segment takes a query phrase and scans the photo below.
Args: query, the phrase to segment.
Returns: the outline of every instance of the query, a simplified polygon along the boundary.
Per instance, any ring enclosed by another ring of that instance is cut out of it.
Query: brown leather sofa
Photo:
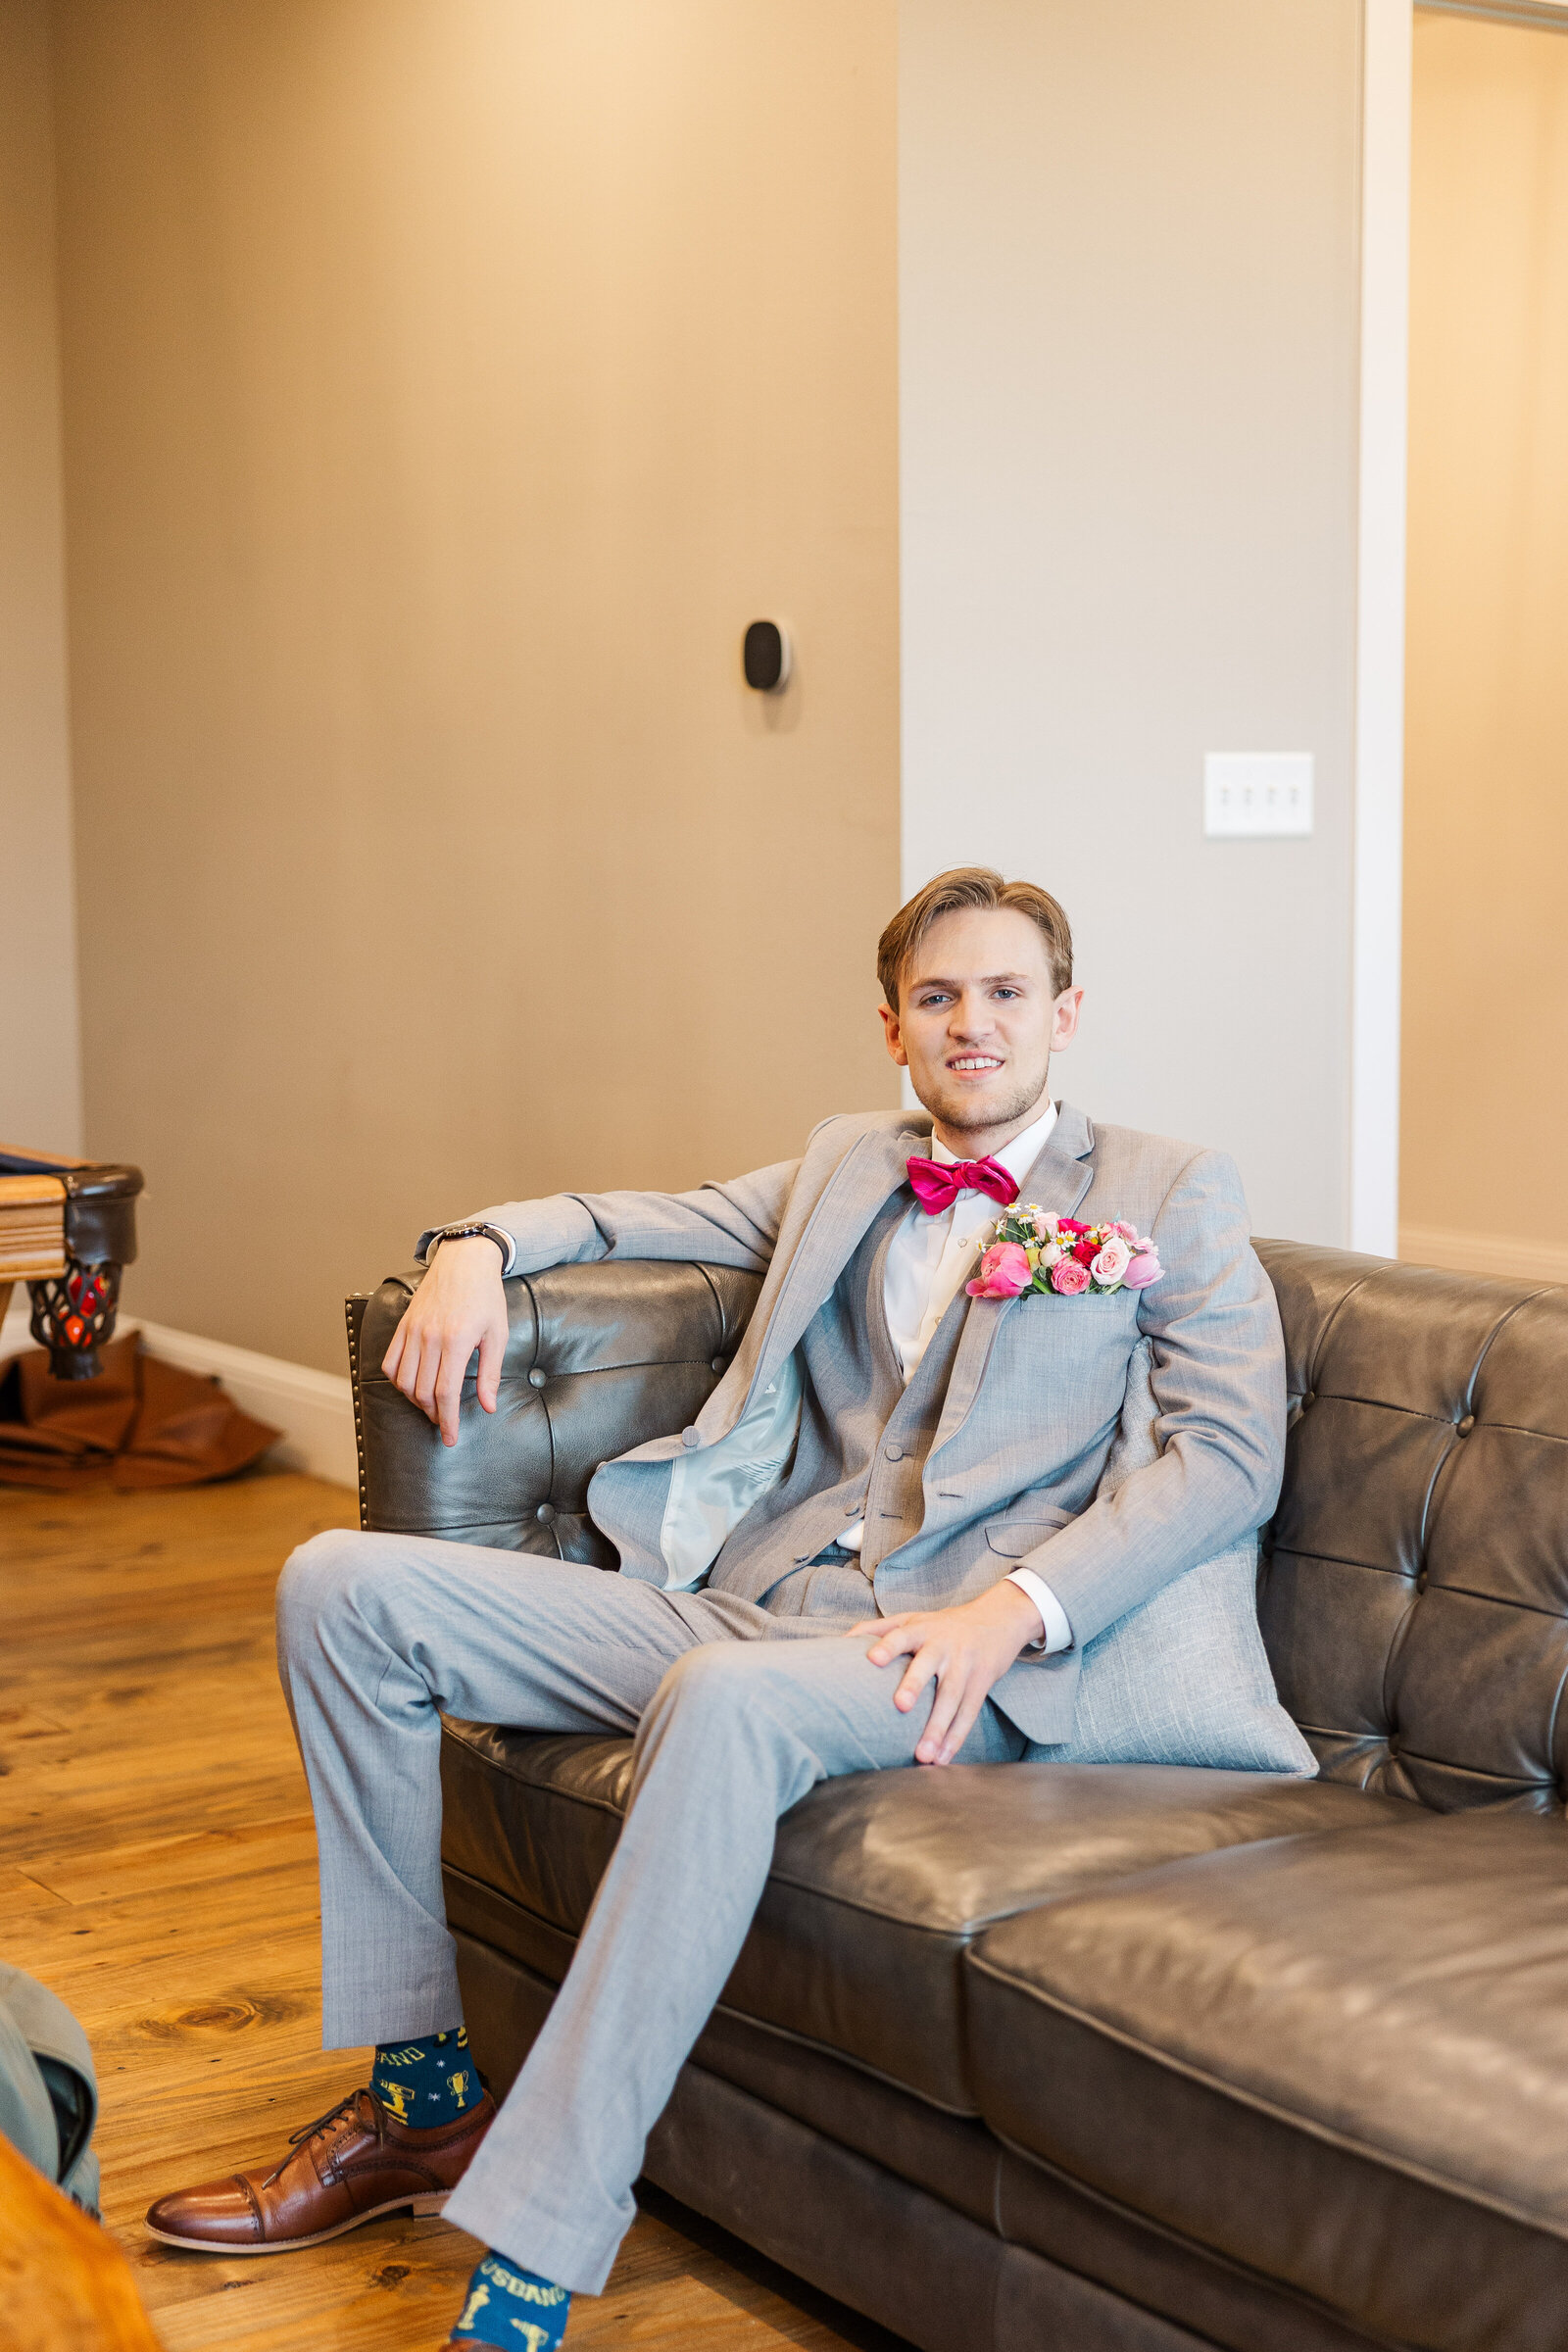
[[[652,2180],[927,2352],[1560,2352],[1568,2327],[1568,1293],[1263,1242],[1287,1335],[1293,1406],[1288,1470],[1260,1579],[1260,1613],[1281,1694],[1322,1760],[1315,1783],[1187,1768],[1025,1764],[858,1776],[821,1786],[781,1822],[773,1873],[747,1948],[647,2150]],[[365,1523],[613,1565],[585,1513],[586,1482],[600,1459],[692,1419],[737,1343],[757,1283],[724,1269],[646,1263],[562,1269],[508,1285],[512,1328],[498,1413],[482,1444],[448,1451],[376,1368],[415,1275],[349,1303]],[[499,2090],[509,2085],[546,2011],[619,1827],[630,1743],[452,1722],[445,1738],[445,1883],[473,2043]]]

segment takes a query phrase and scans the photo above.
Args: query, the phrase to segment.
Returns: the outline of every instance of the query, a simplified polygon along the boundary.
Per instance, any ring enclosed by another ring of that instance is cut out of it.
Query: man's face
[[[1044,937],[1035,922],[1017,909],[961,909],[941,917],[931,926],[901,978],[899,1010],[880,1009],[893,1060],[907,1068],[917,1098],[931,1112],[942,1140],[955,1149],[961,1138],[966,1156],[1000,1149],[1043,1107],[1052,1053],[1068,1043],[1076,1028],[1083,991],[1074,987],[1055,995]]]

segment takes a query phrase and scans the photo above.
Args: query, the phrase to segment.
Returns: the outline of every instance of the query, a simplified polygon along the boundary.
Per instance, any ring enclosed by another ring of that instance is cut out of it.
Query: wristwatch
[[[481,1237],[490,1239],[501,1252],[504,1272],[510,1269],[514,1252],[511,1237],[501,1229],[488,1223],[467,1221],[437,1228],[428,1237],[422,1253],[427,1266],[436,1246],[443,1241]]]

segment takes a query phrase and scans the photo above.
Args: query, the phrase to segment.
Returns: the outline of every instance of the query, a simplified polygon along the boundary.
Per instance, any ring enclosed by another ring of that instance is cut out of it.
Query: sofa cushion
[[[770,1883],[723,1998],[729,2007],[840,2051],[956,2113],[975,2113],[961,2035],[962,1955],[975,1935],[1012,1913],[1169,1859],[1242,1841],[1404,1815],[1406,1805],[1325,1784],[1198,1768],[1020,1763],[854,1775],[822,1784],[781,1820]],[[630,1777],[630,1740],[516,1732],[487,1726],[449,1724],[443,1746],[444,1860],[469,1881],[494,1889],[525,1915],[507,1938],[515,1959],[558,1980],[614,1841]]]
[[[1568,2314],[1568,1830],[1563,1823],[1500,1812],[1420,1816],[1318,1838],[1289,1838],[1191,1858],[996,1928],[967,1957],[969,2051],[982,2113],[1003,2137],[1155,2223],[1315,2299],[1375,2337],[1440,2352],[1556,2352]]]

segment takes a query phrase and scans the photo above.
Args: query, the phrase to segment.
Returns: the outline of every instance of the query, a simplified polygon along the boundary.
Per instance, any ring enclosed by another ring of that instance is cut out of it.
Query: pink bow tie
[[[1004,1206],[1009,1205],[1018,1196],[1018,1185],[1003,1164],[991,1155],[974,1161],[938,1162],[913,1154],[906,1161],[908,1179],[925,1213],[934,1215],[948,1210],[964,1191],[980,1191]]]

